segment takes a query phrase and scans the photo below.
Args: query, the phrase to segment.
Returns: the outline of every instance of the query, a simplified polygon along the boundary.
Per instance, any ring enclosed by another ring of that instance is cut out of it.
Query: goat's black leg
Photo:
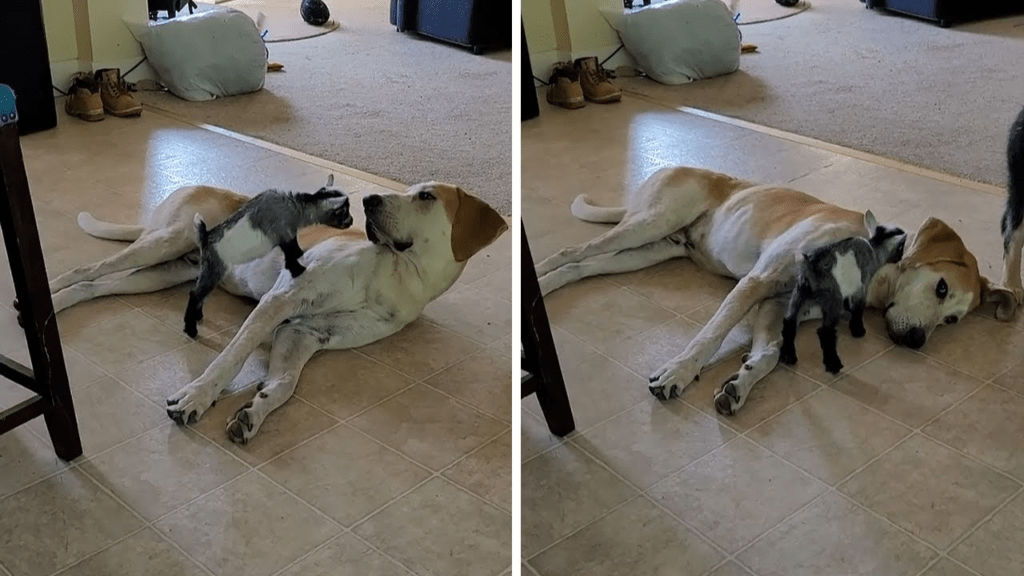
[[[863,323],[863,316],[865,308],[865,299],[853,299],[850,308],[851,317],[849,326],[850,328],[851,335],[856,338],[861,338],[867,333]]]
[[[299,276],[307,269],[298,262],[304,252],[299,246],[296,238],[294,237],[281,243],[280,246],[284,254],[285,260],[285,266],[289,271],[294,279]]]
[[[822,306],[823,317],[822,324],[817,331],[819,342],[823,355],[823,361],[826,371],[832,374],[837,374],[842,370],[843,366],[837,352],[837,329],[841,316],[841,308],[837,306]]]
[[[190,338],[196,338],[198,333],[198,324],[203,318],[203,305],[205,300],[218,284],[226,268],[222,264],[204,263],[194,289],[190,291],[189,298],[184,317],[184,331]]]
[[[792,291],[786,315],[783,322],[782,336],[783,340],[781,345],[779,361],[785,364],[792,365],[797,362],[797,357],[795,347],[795,340],[797,329],[799,322],[799,315],[805,300],[809,295],[810,291],[808,286],[801,283]]]

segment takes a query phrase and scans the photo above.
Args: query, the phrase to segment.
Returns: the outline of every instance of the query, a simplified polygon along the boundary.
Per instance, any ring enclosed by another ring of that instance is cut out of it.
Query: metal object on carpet
[[[169,18],[174,18],[178,12],[187,6],[189,10],[189,14],[192,14],[198,7],[194,0],[148,0],[148,4],[149,16],[151,20],[157,20],[159,11],[166,11]]]
[[[330,16],[330,11],[327,5],[321,0],[303,0],[300,6],[300,15],[304,21],[308,24],[316,26],[321,26],[329,20]]]
[[[13,89],[0,83],[0,206],[0,225],[17,298],[14,305],[20,310],[19,323],[23,326],[32,369],[0,354],[0,375],[34,393],[31,398],[0,412],[0,434],[4,434],[39,416],[43,416],[55,452],[62,460],[69,461],[83,454],[59,332],[48,285],[47,276],[18,135],[18,118]]]

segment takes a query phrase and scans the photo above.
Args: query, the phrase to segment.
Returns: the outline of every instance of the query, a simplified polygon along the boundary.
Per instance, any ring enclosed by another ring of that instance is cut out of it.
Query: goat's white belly
[[[217,252],[225,263],[229,265],[235,265],[251,261],[270,252],[275,246],[271,238],[251,225],[248,218],[243,218],[227,231],[217,244]]]
[[[843,297],[848,298],[860,292],[862,285],[862,273],[860,267],[858,266],[856,257],[851,251],[844,254],[837,254],[836,258],[836,262],[832,269],[832,274]]]

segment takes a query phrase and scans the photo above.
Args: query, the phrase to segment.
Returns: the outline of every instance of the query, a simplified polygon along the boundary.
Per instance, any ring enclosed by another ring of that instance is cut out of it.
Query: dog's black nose
[[[926,343],[926,334],[924,328],[915,327],[907,331],[898,343],[915,350],[920,348]]]
[[[383,201],[381,196],[376,194],[371,194],[373,195],[366,196],[363,200],[364,209],[369,210],[378,208],[382,205]]]

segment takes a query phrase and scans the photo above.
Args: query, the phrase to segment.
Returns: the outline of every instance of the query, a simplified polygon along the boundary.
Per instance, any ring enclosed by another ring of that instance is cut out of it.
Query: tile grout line
[[[511,516],[510,512],[503,509],[499,506],[472,492],[443,476],[443,473],[454,467],[467,458],[511,430],[511,428],[504,428],[502,432],[493,436],[480,445],[436,472],[389,447],[384,446],[429,472],[428,476],[421,481],[387,501],[376,509],[368,513],[353,523],[349,529],[354,532],[356,527],[365,523],[391,505],[432,480],[438,478],[458,487],[480,500],[502,512]],[[378,441],[361,431],[356,431],[379,443]]]
[[[532,561],[544,553],[561,543],[569,539],[586,528],[598,522],[621,508],[643,496],[641,493],[631,495],[622,502],[616,505],[592,520],[572,530],[563,536],[556,539],[551,543],[539,549],[527,558],[522,555],[522,551],[520,551],[520,559],[523,561]]]
[[[909,441],[916,433],[920,433],[918,429],[911,429],[912,432],[898,441],[891,447],[870,460],[836,483],[834,488],[825,484],[828,489],[821,495],[814,500],[817,500],[829,493],[834,493],[885,522],[899,531],[909,536],[915,541],[922,543],[928,548],[942,556],[946,553],[918,537],[907,530],[897,525],[887,518],[852,499],[853,498],[838,490],[837,487],[843,484],[874,463],[903,444]],[[796,514],[794,514],[767,530],[742,549],[736,552],[736,556],[752,546],[783,523]],[[947,411],[955,407],[960,402],[957,402],[922,425],[921,429],[940,417]],[[972,533],[990,516],[986,516],[982,521],[971,528],[967,530],[966,534]],[[816,480],[813,476],[799,468],[780,456],[775,455],[796,468],[805,474]],[[1011,496],[1002,503],[996,509],[1000,509],[1015,497]],[[983,385],[977,389],[960,401],[961,402],[985,386]],[[979,462],[989,468],[1006,476],[1003,472]],[[1024,490],[1024,485],[1013,494],[1015,495]],[[907,428],[911,428],[904,424],[889,418]],[[947,550],[951,550],[956,544],[950,546]],[[805,508],[811,504],[809,503],[800,509]],[[754,440],[747,438],[759,446]],[[923,437],[930,438],[922,433]],[[775,453],[769,450],[770,453],[775,454]],[[767,450],[767,447],[761,447]],[[1014,477],[1009,478],[1016,480]],[[961,455],[967,456],[965,453]],[[736,559],[737,563],[740,560]],[[889,417],[883,414],[883,416]],[[978,461],[972,458],[972,460]]]
[[[636,492],[643,498],[667,514],[714,548],[718,553],[728,556],[727,551],[710,538],[657,502],[648,494],[648,490],[643,490],[620,474],[611,469],[610,467],[584,448],[573,442],[574,446]],[[691,464],[703,459],[719,449],[721,446],[711,450],[706,454],[694,460]],[[732,442],[737,438],[733,438],[721,445],[723,446]],[[673,474],[669,477],[677,475]]]

